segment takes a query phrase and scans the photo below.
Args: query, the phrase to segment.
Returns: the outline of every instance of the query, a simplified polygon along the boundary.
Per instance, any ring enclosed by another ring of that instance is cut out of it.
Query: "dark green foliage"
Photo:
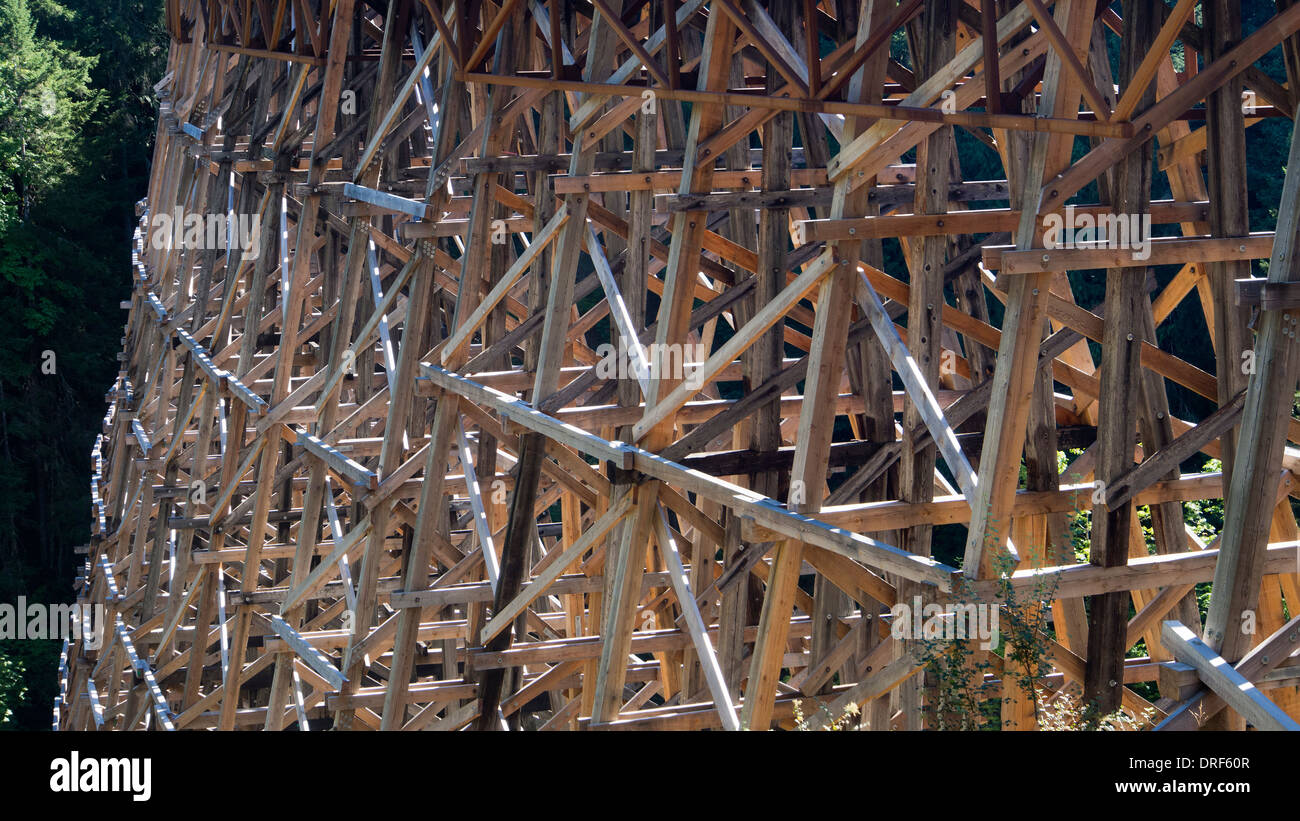
[[[124,316],[117,303],[129,296],[128,264],[134,202],[145,195],[156,108],[151,87],[166,69],[161,3],[155,0],[0,0],[0,589],[0,602],[13,603],[18,595],[48,603],[71,600],[75,546],[89,539],[89,454],[104,411],[103,396],[115,376]],[[0,727],[48,728],[60,642],[10,641],[0,647]],[[19,675],[26,688],[13,683]]]

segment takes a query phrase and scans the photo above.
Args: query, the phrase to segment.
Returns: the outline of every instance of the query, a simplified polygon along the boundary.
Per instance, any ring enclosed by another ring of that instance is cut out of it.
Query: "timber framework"
[[[937,659],[961,657],[1002,729],[1034,729],[1062,698],[1135,727],[1300,729],[1300,536],[1291,503],[1300,466],[1296,339],[1300,308],[1300,139],[1292,141],[1273,234],[1249,230],[1246,129],[1300,113],[1300,4],[1243,33],[1238,0],[589,0],[169,0],[165,13],[171,42],[148,194],[139,206],[121,366],[93,455],[93,530],[77,595],[105,608],[103,641],[65,644],[53,724],[58,729],[760,729],[854,722],[871,729],[959,726]],[[938,607],[1002,616],[1003,641],[958,643],[913,628]],[[1180,306],[1204,313],[1213,374],[1158,343],[1160,325]],[[1184,503],[1224,498],[1223,530],[1208,544],[1185,524]],[[1212,411],[1194,423],[1170,410],[1174,390],[1202,397]],[[1257,63],[1281,44],[1288,82],[1273,80]],[[1076,555],[1070,523],[1090,526],[1087,557]],[[1083,271],[1105,294],[1081,303]],[[1214,583],[1203,621],[1195,587]],[[1041,666],[1012,650],[1036,645]],[[1184,472],[1212,457],[1222,468]]]

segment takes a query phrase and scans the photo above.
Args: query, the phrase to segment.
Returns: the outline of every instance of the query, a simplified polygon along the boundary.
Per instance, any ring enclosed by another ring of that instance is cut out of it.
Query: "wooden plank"
[[[977,476],[961,449],[954,430],[944,417],[944,412],[919,370],[916,363],[899,336],[898,332],[866,275],[859,273],[858,302],[863,305],[878,339],[888,354],[908,394],[922,418],[945,461],[953,472],[964,494],[969,498],[975,497],[978,481]]]
[[[1131,559],[1128,564],[1120,567],[1102,567],[1089,564],[1038,568],[1016,571],[1010,578],[1013,589],[1029,591],[1037,584],[1056,585],[1056,598],[1074,598],[1111,592],[1125,592],[1173,585],[1202,583],[1212,579],[1220,551],[1214,549],[1173,554],[1155,555]],[[1294,568],[1297,551],[1295,542],[1269,544],[1263,567],[1267,574],[1289,573]],[[998,597],[997,585],[981,580],[972,583],[972,589],[985,596]]]
[[[1255,685],[1243,676],[1186,627],[1177,621],[1165,621],[1162,625],[1161,637],[1164,644],[1172,650],[1180,661],[1195,667],[1203,682],[1259,730],[1288,731],[1300,731],[1300,725],[1261,693]]]
[[[1005,275],[1014,275],[1050,271],[1138,267],[1157,265],[1261,259],[1269,256],[1274,245],[1272,233],[1262,233],[1240,238],[1145,238],[1117,243],[1113,240],[1088,243],[1083,247],[1024,250],[1013,251],[1000,248],[985,248],[985,267],[1001,270]]]
[[[1234,427],[1244,405],[1245,393],[1242,392],[1229,404],[1217,410],[1194,427],[1163,448],[1150,455],[1140,464],[1134,466],[1106,485],[1103,499],[1103,503],[1111,507],[1124,504],[1137,493],[1153,484],[1159,478],[1178,468],[1181,463],[1202,450],[1207,443]]]
[[[661,505],[654,523],[655,535],[666,565],[693,644],[698,655],[723,728],[730,731],[740,730],[741,725],[729,693],[704,621],[686,575],[676,543],[671,534]]]
[[[321,651],[308,642],[295,630],[286,623],[283,618],[273,614],[270,618],[271,627],[290,648],[295,652],[302,662],[323,678],[335,689],[341,689],[346,679]]]
[[[936,214],[895,214],[848,219],[825,219],[795,221],[795,244],[821,241],[910,236],[956,235],[1014,230],[1019,224],[1022,215],[1018,209],[1000,208],[948,212]],[[1166,200],[1151,203],[1151,224],[1159,224],[1206,220],[1210,210],[1208,202],[1177,202]],[[1069,206],[1072,210],[1060,214],[1063,225],[1070,225],[1074,215],[1086,215],[1094,219],[1111,214],[1110,207],[1103,205]],[[1006,264],[1007,247],[985,245],[984,258],[985,266],[994,269]],[[791,195],[804,193],[792,190]],[[797,199],[791,204],[800,204]]]
[[[1241,306],[1257,306],[1262,310],[1288,310],[1300,308],[1300,283],[1290,282],[1272,282],[1265,278],[1246,278],[1235,280],[1234,304]]]
[[[1300,616],[1296,616],[1249,652],[1233,669],[1244,678],[1253,682],[1258,682],[1289,658],[1300,644]],[[1185,701],[1154,729],[1161,730],[1185,730],[1196,729],[1212,718],[1228,704],[1221,697],[1212,691],[1202,690]]]
[[[455,356],[492,311],[506,296],[518,280],[554,237],[559,229],[568,219],[567,211],[563,204],[542,230],[536,233],[525,252],[520,255],[478,306],[442,345],[441,361],[445,365]]]
[[[434,365],[421,365],[421,377],[440,388],[466,398],[478,404],[488,406],[527,429],[542,433],[579,451],[628,470],[632,464],[632,452],[624,444],[608,442],[577,427],[559,421],[534,409],[531,405],[492,388],[481,385],[460,375]]]
[[[741,353],[756,342],[782,315],[795,305],[814,288],[836,267],[832,254],[827,252],[822,255],[762,309],[692,373],[684,374],[685,378],[670,377],[681,382],[657,403],[648,408],[633,429],[633,441],[641,441],[649,432],[680,407]]]
[[[1261,570],[1277,488],[1276,482],[1285,447],[1300,359],[1293,354],[1296,317],[1275,310],[1262,312],[1257,333],[1254,372],[1249,378],[1238,443],[1224,505],[1224,528],[1221,534],[1223,558],[1216,570],[1214,591],[1206,618],[1205,641],[1229,661],[1238,661],[1249,647],[1249,640],[1236,628],[1244,611],[1256,611],[1260,592]],[[1297,280],[1296,232],[1300,225],[1300,173],[1286,174],[1278,212],[1277,233],[1269,266],[1269,282],[1285,282]],[[1287,169],[1300,168],[1300,140],[1293,135]]]
[[[520,592],[507,606],[496,612],[483,628],[479,642],[486,644],[519,617],[525,608],[539,597],[585,553],[589,550],[629,513],[633,501],[631,495],[625,495],[619,499],[576,540],[570,545],[540,574],[528,582]]]
[[[328,465],[336,473],[348,481],[354,488],[370,491],[377,490],[379,485],[378,475],[350,458],[345,454],[317,437],[302,430],[295,430],[294,444]]]

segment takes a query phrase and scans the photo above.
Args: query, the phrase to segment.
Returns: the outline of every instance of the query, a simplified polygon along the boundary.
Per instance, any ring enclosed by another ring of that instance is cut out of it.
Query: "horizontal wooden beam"
[[[1235,280],[1234,303],[1239,306],[1257,306],[1262,310],[1288,310],[1300,308],[1300,282],[1272,282],[1265,278],[1245,278]]]
[[[1132,124],[1099,122],[1091,120],[999,114],[965,111],[950,112],[935,108],[882,104],[848,103],[783,96],[771,96],[764,93],[705,91],[655,88],[654,92],[659,98],[699,103],[818,114],[833,114],[903,122],[922,122],[1024,131],[1120,138],[1132,135]],[[506,76],[458,71],[457,80],[470,83],[566,91],[618,97],[640,97],[648,88],[643,86],[560,80],[516,75]]]
[[[956,235],[1016,230],[1019,224],[1021,211],[1012,209],[983,209],[977,210],[953,211],[940,215],[920,214],[888,215],[850,219],[825,219],[796,221],[795,245],[821,241],[854,240],[904,236]],[[1151,203],[1151,224],[1168,224],[1209,220],[1209,205],[1206,201],[1189,203],[1164,201]],[[1094,216],[1111,213],[1108,205],[1077,206],[1079,213]],[[991,248],[985,251],[986,267],[991,252],[994,259],[1006,254]]]
[[[1060,247],[1014,251],[1012,246],[987,247],[983,250],[984,267],[1009,275],[1056,271],[1142,267],[1160,265],[1266,259],[1272,253],[1273,235],[1269,232],[1238,238],[1170,238],[1134,237],[1130,240],[1090,242],[1078,247]]]
[[[1215,549],[1199,551],[1131,558],[1126,566],[1108,568],[1086,564],[1018,570],[1009,578],[1013,589],[1023,593],[1037,589],[1050,590],[1054,599],[1068,599],[1105,593],[1158,588],[1171,585],[1194,584],[1212,581],[1219,552]],[[1273,543],[1268,546],[1264,567],[1264,575],[1295,573],[1300,557],[1300,541]],[[978,581],[970,583],[975,595],[1000,598],[1001,590],[999,581]]]

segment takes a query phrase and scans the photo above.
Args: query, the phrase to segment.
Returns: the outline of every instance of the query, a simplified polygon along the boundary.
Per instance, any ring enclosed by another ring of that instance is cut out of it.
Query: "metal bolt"
[[[1126,337],[1128,341],[1133,341],[1135,337],[1131,333],[1126,335]]]

